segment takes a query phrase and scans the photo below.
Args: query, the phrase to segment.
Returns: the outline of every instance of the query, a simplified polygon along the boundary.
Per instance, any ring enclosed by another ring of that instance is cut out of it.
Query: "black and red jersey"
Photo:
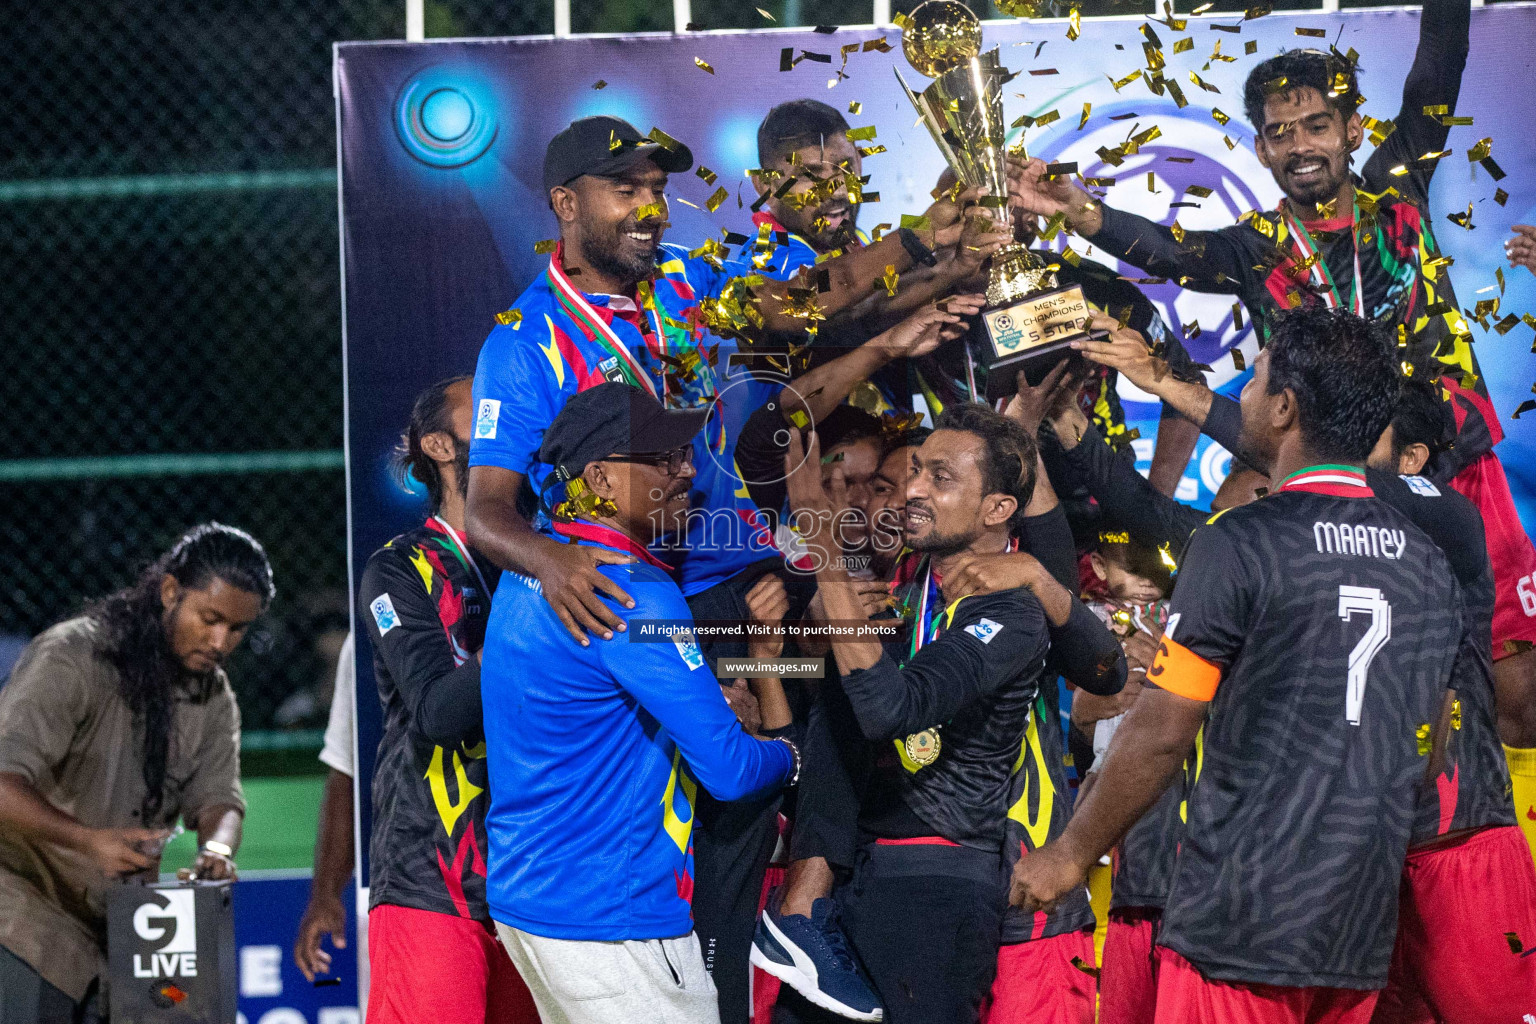
[[[1004,824],[1004,863],[1011,870],[1014,863],[1063,833],[1071,814],[1071,796],[1065,776],[1063,733],[1056,705],[1046,691],[1039,694],[1032,705],[1029,722],[1010,781],[1008,814]],[[1009,906],[1003,922],[1002,942],[1008,944],[1046,938],[1095,926],[1095,917],[1085,887],[1063,898],[1052,912],[1027,912],[1016,906]]]
[[[452,528],[435,517],[386,543],[370,557],[361,579],[358,620],[367,629],[384,720],[373,782],[373,826],[370,851],[370,906],[386,904],[490,921],[485,892],[486,850],[485,818],[489,787],[484,740],[445,748],[422,735],[417,718],[426,691],[456,673],[479,700],[478,665],[473,653],[482,646],[497,572],[483,570]]]
[[[1093,243],[1123,261],[1197,291],[1234,294],[1240,298],[1263,337],[1278,315],[1295,308],[1326,304],[1352,308],[1386,327],[1402,344],[1403,358],[1421,375],[1439,376],[1456,397],[1458,443],[1444,458],[1447,479],[1491,449],[1503,436],[1472,349],[1472,331],[1450,284],[1451,260],[1441,253],[1432,228],[1429,201],[1430,183],[1451,130],[1437,110],[1455,110],[1469,49],[1469,0],[1440,0],[1422,5],[1419,46],[1404,85],[1402,107],[1355,180],[1357,202],[1318,219],[1298,219],[1287,210],[1255,211],[1233,226],[1213,231],[1178,231],[1108,207]]]
[[[1159,939],[1213,979],[1289,986],[1373,989],[1385,985],[1395,932],[1400,877],[1439,716],[1465,634],[1460,590],[1443,552],[1402,514],[1373,497],[1362,472],[1328,465],[1292,474],[1273,495],[1215,517],[1191,538],[1172,597],[1169,623],[1148,683],[1209,704],[1196,778],[1186,798],[1187,817]]]

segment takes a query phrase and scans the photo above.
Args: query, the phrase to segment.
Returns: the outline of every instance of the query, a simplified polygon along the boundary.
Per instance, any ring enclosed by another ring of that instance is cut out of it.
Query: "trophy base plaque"
[[[1101,340],[1107,337],[1107,332],[1089,330],[1087,325],[1093,314],[1079,286],[1073,285],[1035,293],[985,310],[982,314],[987,342],[982,361],[987,370],[986,397],[990,404],[1017,393],[1017,372],[1023,369],[1030,384],[1037,386],[1058,362],[1072,354],[1071,342],[1082,340]]]

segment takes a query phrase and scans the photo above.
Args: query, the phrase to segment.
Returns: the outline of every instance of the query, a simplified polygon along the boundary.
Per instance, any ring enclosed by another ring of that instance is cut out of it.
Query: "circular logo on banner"
[[[478,83],[446,68],[434,66],[419,71],[404,84],[396,101],[394,122],[397,134],[403,146],[413,157],[431,166],[442,168],[462,167],[484,154],[497,135],[498,125],[489,95]]]

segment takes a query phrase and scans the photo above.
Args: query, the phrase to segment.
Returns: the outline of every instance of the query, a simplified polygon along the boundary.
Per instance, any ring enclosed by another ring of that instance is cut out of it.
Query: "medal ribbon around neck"
[[[645,390],[654,397],[659,397],[657,390],[648,373],[643,369],[622,340],[595,310],[580,291],[574,287],[559,265],[560,251],[551,258],[546,272],[557,300],[567,314],[577,321],[611,356],[616,357],[627,383]],[[649,303],[654,304],[654,296]]]
[[[1328,308],[1336,308],[1344,305],[1325,258],[1320,254],[1310,233],[1301,220],[1297,217],[1283,199],[1282,205],[1295,247],[1301,254],[1303,263],[1316,256],[1309,268],[1309,279],[1316,290],[1322,294]],[[1364,317],[1364,308],[1360,258],[1360,210],[1357,200],[1353,204],[1353,218],[1351,230],[1354,271],[1352,286],[1351,307],[1356,316]]]
[[[565,275],[559,261],[564,243],[552,257],[546,272],[557,300],[565,313],[578,322],[595,341],[616,359],[627,383],[643,389],[666,404],[666,396],[659,393],[650,375],[639,363],[624,342]],[[718,399],[713,368],[706,364],[696,342],[682,329],[669,326],[666,315],[656,298],[653,282],[645,281],[637,288],[640,310],[651,321],[660,353],[673,357],[675,349],[692,349],[698,356],[697,373],[701,382],[697,390],[698,406]],[[716,454],[722,453],[726,445],[723,413],[716,416],[716,427],[707,441]],[[667,379],[665,367],[661,377]]]
[[[489,599],[492,593],[478,565],[469,551],[465,542],[451,525],[439,515],[434,515],[433,519],[442,527],[450,540],[455,554],[480,584],[482,597]]]

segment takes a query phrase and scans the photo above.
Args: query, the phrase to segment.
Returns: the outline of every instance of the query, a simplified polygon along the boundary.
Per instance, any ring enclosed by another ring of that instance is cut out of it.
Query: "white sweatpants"
[[[532,993],[543,1024],[720,1024],[715,987],[707,971],[697,937],[693,932],[680,938],[607,942],[569,940],[541,937],[498,923],[496,929],[502,943]]]

